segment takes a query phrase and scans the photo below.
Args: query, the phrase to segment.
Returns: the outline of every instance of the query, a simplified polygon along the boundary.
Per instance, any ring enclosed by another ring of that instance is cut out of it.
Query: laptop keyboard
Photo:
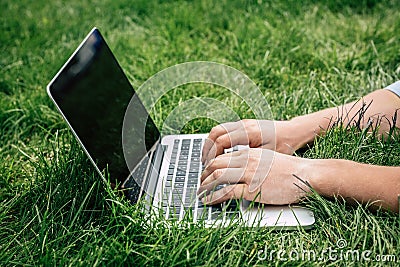
[[[167,218],[172,219],[179,219],[184,217],[186,212],[191,212],[195,218],[207,220],[221,219],[225,216],[237,213],[236,201],[231,201],[229,205],[224,203],[212,206],[206,206],[198,199],[197,190],[200,184],[199,178],[203,169],[201,161],[201,154],[203,139],[175,139],[174,143],[168,172],[164,187],[162,206]],[[218,185],[215,190],[221,189],[223,187]],[[222,214],[223,209],[224,213]]]

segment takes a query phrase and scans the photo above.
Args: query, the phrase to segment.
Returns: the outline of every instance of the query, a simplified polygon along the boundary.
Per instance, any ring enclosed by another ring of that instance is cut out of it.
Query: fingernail
[[[197,194],[199,198],[200,199],[204,198],[207,194],[207,192],[206,194],[207,190],[203,190],[200,188],[197,192]]]

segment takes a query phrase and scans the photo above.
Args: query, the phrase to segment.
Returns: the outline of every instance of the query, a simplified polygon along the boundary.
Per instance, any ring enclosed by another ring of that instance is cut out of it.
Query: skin
[[[308,159],[290,156],[298,149],[314,141],[316,135],[323,135],[331,122],[341,118],[344,125],[356,122],[358,118],[357,113],[364,105],[369,105],[365,112],[361,125],[367,126],[368,122],[380,125],[379,132],[384,135],[390,128],[391,119],[400,107],[400,98],[389,90],[377,90],[367,95],[360,100],[336,107],[323,110],[286,121],[245,120],[218,125],[212,129],[204,145],[202,153],[202,160],[206,167],[201,176],[201,186],[198,192],[203,202],[210,204],[216,204],[233,198],[237,199],[242,198],[252,201],[256,201],[268,204],[287,204],[299,202],[310,190],[305,181],[319,194],[328,197],[340,196],[345,199],[362,203],[371,203],[375,206],[398,212],[398,196],[400,192],[400,167],[392,167],[363,164],[347,160],[327,159]],[[227,154],[223,154],[224,149],[229,148],[236,145],[249,145],[249,149]],[[215,185],[226,184],[224,188],[214,191]],[[395,127],[399,127],[400,121],[398,120]]]

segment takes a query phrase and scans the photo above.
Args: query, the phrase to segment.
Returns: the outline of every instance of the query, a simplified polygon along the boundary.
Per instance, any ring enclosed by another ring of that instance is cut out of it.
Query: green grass
[[[0,2],[0,211],[0,265],[207,265],[273,265],[285,263],[289,265],[359,265],[350,261],[283,262],[263,260],[258,255],[261,251],[304,249],[321,253],[342,238],[348,242],[347,248],[372,251],[372,255],[394,255],[400,260],[400,221],[398,216],[380,211],[375,213],[360,205],[350,206],[338,200],[326,200],[314,195],[304,203],[316,212],[316,224],[313,230],[275,231],[270,228],[244,228],[237,225],[222,229],[207,229],[199,225],[166,225],[161,218],[148,219],[139,206],[130,206],[101,181],[45,93],[45,86],[91,28],[95,26],[100,28],[135,88],[158,71],[175,64],[195,60],[216,61],[239,69],[256,82],[266,97],[276,119],[285,119],[351,101],[373,90],[383,87],[400,78],[400,46],[399,37],[400,19],[398,1],[336,1],[144,1],[111,0],[101,1],[21,1]],[[302,155],[317,158],[344,158],[373,164],[400,165],[400,139],[395,135],[388,141],[356,129],[344,130],[335,128]],[[159,126],[176,105],[194,96],[205,96],[217,99],[230,106],[243,118],[252,116],[241,99],[220,88],[196,85],[176,89],[161,100],[151,113]],[[215,123],[211,120],[194,120],[185,125],[183,132],[207,132]],[[368,265],[380,265],[378,261]]]

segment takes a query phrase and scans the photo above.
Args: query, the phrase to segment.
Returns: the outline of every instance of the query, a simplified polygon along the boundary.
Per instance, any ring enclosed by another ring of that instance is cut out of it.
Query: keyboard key
[[[191,161],[192,162],[200,162],[200,158],[193,158],[192,156]]]
[[[173,196],[178,198],[181,199],[182,197],[183,192],[183,188],[174,188],[172,192],[173,192]]]
[[[208,218],[208,209],[204,208],[198,208],[197,211],[197,219],[202,219],[207,220]]]
[[[173,219],[179,219],[180,214],[179,213],[175,211],[170,209],[169,217],[167,218],[175,220]]]
[[[198,198],[197,205],[200,207],[204,207],[204,208],[209,206],[205,204],[200,200]]]
[[[167,198],[169,198],[169,194],[164,193],[162,199],[162,206],[164,207],[168,206],[169,199]]]
[[[186,195],[185,198],[196,199],[197,199],[197,187],[187,187]]]
[[[221,203],[219,204],[218,204],[211,206],[212,212],[221,212],[223,208],[223,204]]]
[[[178,166],[178,168],[176,169],[183,171],[187,172],[186,171],[187,169],[187,165],[181,165],[183,166]]]
[[[178,197],[176,196],[175,198],[174,196],[171,202],[171,207],[176,208],[176,207],[180,207],[182,203],[182,200]]]
[[[222,218],[222,213],[220,212],[212,212],[211,215],[211,220],[223,219]]]
[[[186,166],[187,164],[187,160],[179,160],[178,162],[178,166]]]
[[[188,175],[189,180],[191,180],[196,179],[196,181],[198,177],[199,179],[199,177],[198,173],[189,173],[189,177]]]
[[[233,200],[230,201],[225,203],[226,205],[226,211],[229,212],[235,212],[239,210],[239,206],[237,201]]]
[[[176,176],[185,176],[186,175],[186,171],[185,171],[178,169],[176,172]]]
[[[183,205],[184,208],[194,208],[195,206],[195,202],[190,200],[188,201],[185,200],[184,204]]]
[[[225,213],[226,217],[232,220],[239,218],[240,212],[238,211],[226,211]]]
[[[195,168],[191,167],[189,170],[190,173],[194,173],[198,174],[199,170],[199,168],[193,167]]]
[[[196,203],[196,198],[191,197],[187,197],[186,199],[185,197],[184,205],[185,207],[189,207],[194,208],[197,206]]]
[[[183,176],[176,176],[175,179],[175,183],[180,182],[184,182],[185,181],[185,177]]]
[[[166,208],[168,207],[163,207],[162,210],[163,215],[165,216],[166,214],[168,209]]]
[[[184,183],[182,182],[175,182],[174,187],[175,188],[183,188],[184,187]]]
[[[191,162],[190,165],[190,167],[194,167],[199,168],[200,167],[200,163],[198,162]]]
[[[168,196],[169,196],[170,192],[171,192],[171,188],[170,187],[166,187],[164,190],[164,194]]]
[[[188,182],[188,187],[189,185],[196,186],[197,188],[198,180],[198,176],[196,176],[196,179],[189,179]],[[191,173],[189,174],[193,174],[195,173]]]
[[[189,151],[190,147],[190,145],[188,144],[186,145],[182,143],[181,148],[181,152],[184,151]]]

